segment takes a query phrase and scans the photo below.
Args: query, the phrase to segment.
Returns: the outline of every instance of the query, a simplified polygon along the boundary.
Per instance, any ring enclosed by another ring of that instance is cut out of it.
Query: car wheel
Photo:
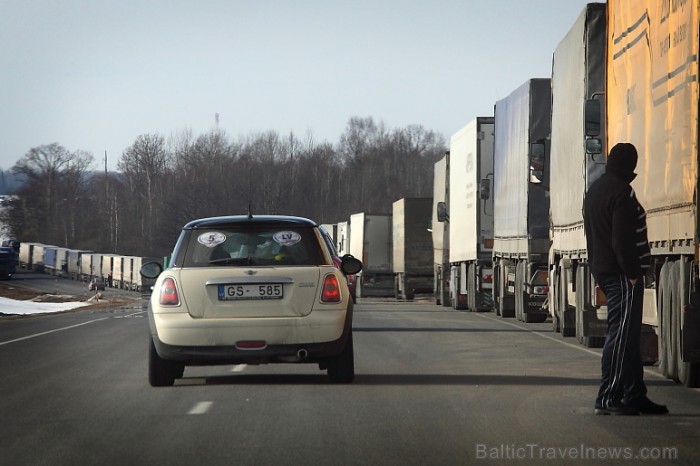
[[[149,358],[149,381],[152,387],[168,386],[172,386],[176,378],[182,377],[184,370],[184,365],[179,363],[162,359],[158,354],[155,348],[153,341],[150,341]]]
[[[354,379],[354,358],[353,339],[352,332],[350,332],[346,345],[341,353],[330,361],[327,370],[330,381],[334,383],[351,383]]]

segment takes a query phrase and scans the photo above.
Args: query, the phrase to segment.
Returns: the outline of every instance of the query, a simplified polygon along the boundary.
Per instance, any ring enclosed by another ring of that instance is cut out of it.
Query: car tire
[[[331,382],[336,383],[351,383],[354,379],[355,375],[354,368],[354,360],[353,337],[351,331],[345,346],[341,353],[330,361],[327,370],[328,376]]]
[[[157,352],[153,340],[150,341],[149,358],[149,381],[151,386],[155,387],[168,386],[172,386],[176,378],[180,378],[184,373],[184,365],[179,363],[162,359]]]

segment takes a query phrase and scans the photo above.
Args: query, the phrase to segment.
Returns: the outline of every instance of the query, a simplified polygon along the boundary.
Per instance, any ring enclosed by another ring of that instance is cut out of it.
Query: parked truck
[[[433,189],[434,195],[432,220],[431,225],[433,244],[433,258],[434,292],[436,305],[450,306],[451,302],[449,294],[450,287],[449,282],[450,275],[449,254],[449,226],[448,222],[449,200],[449,183],[448,175],[450,154],[448,150],[444,157],[434,164],[434,180]]]
[[[584,102],[590,98],[603,99],[605,74],[606,20],[605,4],[593,3],[586,6],[555,50],[552,63],[552,110],[550,164],[550,233],[552,244],[549,253],[550,284],[548,302],[554,330],[561,332],[563,336],[576,336],[581,343],[590,347],[599,347],[603,344],[607,327],[605,313],[599,313],[591,298],[595,287],[587,262],[587,253],[583,222],[583,203],[587,188],[605,171],[605,157],[586,154],[584,136]]]
[[[392,203],[392,257],[393,271],[395,275],[395,294],[396,299],[412,300],[416,294],[433,294],[433,249],[430,228],[433,198],[404,198]]]
[[[0,279],[10,280],[12,276],[16,272],[17,258],[16,251],[11,247],[0,247]]]
[[[492,257],[494,274],[494,307],[497,313],[505,318],[515,316],[520,320],[527,322],[541,322],[547,319],[548,311],[544,306],[548,291],[548,268],[547,259],[550,246],[549,231],[549,141],[551,117],[551,86],[549,78],[535,78],[527,81],[508,96],[495,104],[494,175],[492,192],[494,207],[494,240]],[[456,238],[451,234],[451,251]]]
[[[392,222],[391,215],[381,214],[356,213],[351,215],[349,227],[350,231],[349,240],[349,253],[357,258],[361,258],[363,265],[363,270],[358,274],[356,286],[356,296],[361,297],[375,296],[380,297],[394,297],[394,275],[392,267]]]
[[[699,121],[700,87],[698,83],[700,48],[699,0],[659,1],[609,0],[607,4],[608,31],[607,36],[606,80],[604,112],[600,112],[600,100],[589,99],[585,111],[586,117],[587,151],[605,153],[617,142],[631,142],[638,150],[637,178],[631,184],[647,215],[647,231],[652,253],[652,266],[645,280],[644,309],[643,322],[656,329],[660,372],[691,387],[700,386],[700,222],[700,172],[697,165],[700,159]],[[597,130],[602,124],[607,133],[601,136]],[[600,121],[603,113],[608,116],[605,121]]]
[[[494,205],[491,191],[493,182],[494,140],[494,117],[478,117],[452,136],[450,143],[449,188],[449,230],[450,244],[449,251],[451,300],[453,308],[480,311],[493,309],[493,245]],[[439,220],[448,221],[444,215]],[[447,212],[446,205],[441,211]]]

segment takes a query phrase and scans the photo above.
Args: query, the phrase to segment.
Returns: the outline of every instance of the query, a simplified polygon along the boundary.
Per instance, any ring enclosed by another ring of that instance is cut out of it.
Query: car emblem
[[[254,275],[258,272],[254,270],[248,270],[244,272],[245,274],[250,275]]]

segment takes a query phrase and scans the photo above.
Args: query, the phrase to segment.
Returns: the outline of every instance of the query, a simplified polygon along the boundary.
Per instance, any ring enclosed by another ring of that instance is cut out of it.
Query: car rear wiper
[[[208,264],[217,265],[253,265],[254,261],[250,256],[245,258],[223,258],[210,260]]]

